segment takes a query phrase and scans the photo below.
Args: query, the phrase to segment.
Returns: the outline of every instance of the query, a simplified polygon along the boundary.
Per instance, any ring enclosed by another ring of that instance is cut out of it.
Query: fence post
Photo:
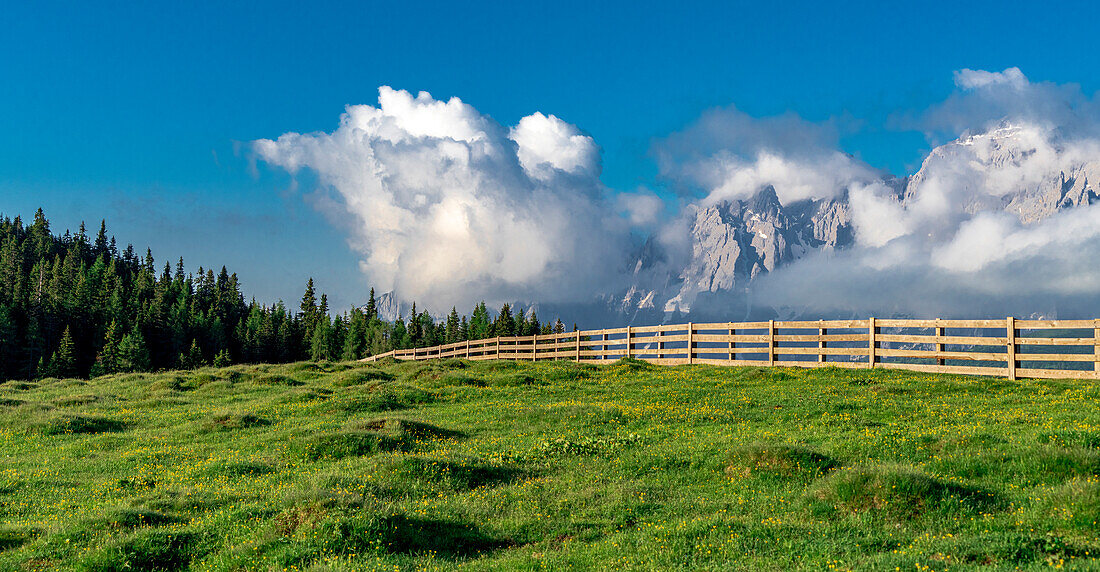
[[[632,327],[628,325],[626,335],[626,357],[631,359],[632,355]]]
[[[581,354],[580,331],[578,330],[574,330],[574,334],[576,347],[576,356],[575,361],[579,363],[581,358]]]
[[[869,320],[869,357],[868,366],[873,369],[876,362],[876,352],[877,346],[876,337],[877,329],[875,325],[875,318],[871,317]]]
[[[537,342],[538,334],[534,334],[532,341],[532,357],[531,361],[537,361]]]
[[[693,337],[693,325],[690,321],[687,325],[687,357],[689,365],[693,363],[694,346]]]
[[[1007,348],[1006,362],[1008,379],[1012,380],[1016,380],[1016,368],[1017,364],[1016,359],[1016,329],[1014,321],[1014,317],[1010,316],[1006,318],[1007,334]]]
[[[823,352],[821,352],[818,357],[818,362],[822,363],[826,362],[826,354]],[[819,329],[819,336],[825,336],[827,332],[827,328],[821,327]],[[819,349],[825,349],[827,342],[822,339],[819,342]],[[819,322],[823,322],[823,320],[819,320]]]
[[[495,339],[495,359],[500,359],[500,338],[498,335]]]
[[[945,336],[945,328],[941,326],[937,326],[935,329],[935,333],[937,338],[941,338]],[[937,353],[944,353],[946,344],[941,343],[940,344],[938,339],[935,345]],[[945,360],[942,356],[937,359],[937,365],[941,366],[945,365]],[[937,318],[937,322],[940,320]]]
[[[768,333],[768,356],[769,366],[774,366],[776,361],[775,342],[775,320],[769,320]]]
[[[1100,319],[1094,320],[1094,375],[1100,377]]]
[[[470,341],[466,339],[465,344],[465,358],[468,359],[470,358]]]
[[[735,361],[735,354],[734,350],[737,344],[732,340],[732,338],[735,334],[735,330],[733,327],[733,323],[727,323],[728,328],[728,333],[731,337],[731,341],[729,343],[729,361]]]

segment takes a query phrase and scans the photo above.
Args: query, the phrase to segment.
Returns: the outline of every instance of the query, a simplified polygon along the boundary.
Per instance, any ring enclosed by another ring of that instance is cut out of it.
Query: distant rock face
[[[394,322],[401,313],[401,305],[392,291],[382,294],[376,298],[376,305],[379,318],[384,321]]]
[[[804,200],[785,207],[779,200],[773,187],[767,186],[747,201],[724,201],[697,210],[691,224],[691,255],[677,276],[678,291],[663,304],[665,312],[689,312],[697,295],[702,292],[736,291],[744,288],[754,279],[812,251],[842,248],[852,242],[851,218],[846,199]],[[652,304],[657,292],[643,292],[640,299]]]
[[[965,210],[968,214],[1001,210],[1015,215],[1025,224],[1034,223],[1065,209],[1092,204],[1100,195],[1100,160],[1067,161],[1059,159],[1060,150],[1056,146],[1040,145],[1044,149],[1038,149],[1032,132],[1015,126],[1006,125],[989,132],[966,136],[932,150],[917,173],[910,177],[904,193],[904,203],[911,204],[918,201],[936,179],[947,180],[975,174],[986,179],[988,190],[996,194],[968,194]],[[1043,162],[1051,162],[1060,166],[1051,168]]]
[[[620,314],[653,316],[653,312],[663,311],[665,316],[691,312],[698,299],[712,293],[745,291],[753,279],[813,252],[847,248],[854,243],[851,210],[846,192],[837,197],[781,204],[773,187],[767,186],[747,200],[724,201],[699,207],[687,221],[690,245],[677,254],[665,253],[651,239],[640,252],[634,265],[634,285],[623,295],[615,298]],[[930,192],[943,192],[943,186],[984,177],[986,194],[975,193],[964,186],[954,191],[967,201],[963,210],[969,214],[992,211],[1009,212],[1026,225],[1046,218],[1061,210],[1095,203],[1100,195],[1100,159],[1076,162],[1059,161],[1058,149],[1036,150],[1036,146],[1050,145],[1015,127],[1007,126],[986,133],[967,136],[933,149],[916,174],[903,178],[888,177],[881,181],[892,191],[900,206],[908,208]],[[1048,164],[1059,164],[1065,167],[1051,170]]]

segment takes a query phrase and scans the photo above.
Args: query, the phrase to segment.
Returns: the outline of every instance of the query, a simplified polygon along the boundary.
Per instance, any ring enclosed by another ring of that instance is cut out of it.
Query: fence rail
[[[473,360],[502,359],[526,361],[565,360],[596,364],[627,357],[664,365],[705,364],[736,366],[779,366],[907,369],[922,372],[991,375],[1009,377],[1100,379],[1100,320],[1020,320],[1010,317],[998,320],[921,320],[887,319],[701,323],[587,330],[545,335],[498,337],[389,352],[364,359],[372,362],[389,356],[401,360],[460,358]]]

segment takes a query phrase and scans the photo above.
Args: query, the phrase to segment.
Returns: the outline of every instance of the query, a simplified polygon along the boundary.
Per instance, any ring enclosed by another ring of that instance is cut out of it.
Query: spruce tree
[[[459,341],[459,318],[456,307],[452,307],[452,311],[448,316],[446,323],[445,338],[445,342],[449,344]]]
[[[367,319],[378,318],[377,305],[374,286],[370,290],[369,299],[365,311],[365,315]]]
[[[310,359],[313,361],[327,361],[332,359],[332,343],[333,337],[332,326],[327,316],[321,316],[314,328],[313,336],[310,341]]]
[[[504,303],[493,325],[493,330],[492,335],[497,337],[510,336],[514,335],[515,329],[515,322],[509,303]]]
[[[133,330],[122,338],[119,344],[119,371],[128,372],[148,371],[151,366],[149,351],[143,335],[135,325]]]
[[[119,338],[117,322],[112,320],[106,332],[104,339],[104,344],[96,358],[91,375],[94,376],[106,375],[119,371]]]
[[[464,314],[461,318],[458,334],[458,341],[465,341],[470,340],[469,334],[470,330],[467,318]]]
[[[62,378],[69,378],[77,376],[76,365],[76,352],[70,328],[66,326],[58,348],[50,359],[48,366],[49,371],[52,376]]]

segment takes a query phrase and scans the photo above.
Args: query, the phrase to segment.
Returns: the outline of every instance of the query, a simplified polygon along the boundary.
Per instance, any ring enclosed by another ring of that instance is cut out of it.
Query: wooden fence
[[[396,350],[365,359],[371,361],[391,356],[399,360],[458,358],[474,360],[499,359],[530,361],[557,360],[597,363],[628,357],[663,365],[704,364],[735,366],[774,366],[872,368],[891,368],[928,372],[991,375],[1009,377],[1100,379],[1100,320],[1027,320],[1010,318],[991,320],[924,320],[890,319],[700,323],[590,330],[532,336],[499,337],[407,350]]]

